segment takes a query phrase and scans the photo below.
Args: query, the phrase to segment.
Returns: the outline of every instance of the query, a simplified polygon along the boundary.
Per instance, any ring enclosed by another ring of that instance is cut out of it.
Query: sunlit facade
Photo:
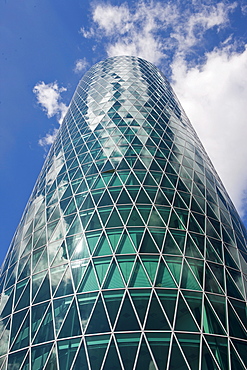
[[[79,83],[61,128],[45,162],[1,270],[0,285],[0,369],[37,370],[100,370],[123,369],[128,370],[181,369],[202,370],[238,370],[246,368],[246,283],[247,265],[246,232],[233,205],[190,123],[166,79],[159,70],[150,63],[139,58],[123,56],[106,59],[91,68]]]

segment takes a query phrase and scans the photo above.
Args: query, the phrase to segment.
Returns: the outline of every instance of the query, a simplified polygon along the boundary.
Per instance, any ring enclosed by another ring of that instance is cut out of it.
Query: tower
[[[177,369],[205,370],[218,369],[240,370],[246,367],[246,232],[221,182],[168,82],[159,70],[150,63],[139,58],[123,56],[106,59],[91,68],[79,83],[61,128],[45,162],[2,267],[0,282],[1,301],[0,310],[0,369],[44,370]]]

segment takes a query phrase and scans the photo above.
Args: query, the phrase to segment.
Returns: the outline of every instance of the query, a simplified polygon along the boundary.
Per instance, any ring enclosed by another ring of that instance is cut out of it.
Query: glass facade
[[[99,370],[124,369],[128,370],[181,369],[202,370],[223,369],[235,370],[246,369],[246,283],[247,265],[246,232],[235,209],[188,119],[166,79],[159,70],[150,63],[139,58],[123,56],[106,59],[90,69],[79,83],[62,126],[45,162],[2,267],[0,281],[0,369],[44,370]]]

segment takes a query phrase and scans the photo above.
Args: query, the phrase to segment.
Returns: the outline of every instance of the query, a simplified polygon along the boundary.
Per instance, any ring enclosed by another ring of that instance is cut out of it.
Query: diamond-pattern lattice
[[[246,232],[222,184],[170,86],[160,71],[148,62],[134,57],[115,57],[99,63],[86,74],[79,84],[61,128],[46,160],[1,270],[0,341],[0,369],[38,370],[101,369],[186,369],[197,370],[226,369],[237,370],[246,368],[246,283],[247,265]]]

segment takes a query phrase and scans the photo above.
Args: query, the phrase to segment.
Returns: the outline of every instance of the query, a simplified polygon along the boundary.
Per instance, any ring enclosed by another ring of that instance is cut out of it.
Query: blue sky
[[[125,54],[140,56],[154,63],[168,76],[176,92],[243,219],[246,220],[247,160],[247,116],[246,112],[247,92],[247,0],[229,1],[194,0],[190,1],[127,1],[45,0],[0,0],[0,76],[1,80],[0,97],[0,191],[1,197],[0,264],[3,259],[22,214],[46,155],[79,80],[89,67],[108,56]]]

